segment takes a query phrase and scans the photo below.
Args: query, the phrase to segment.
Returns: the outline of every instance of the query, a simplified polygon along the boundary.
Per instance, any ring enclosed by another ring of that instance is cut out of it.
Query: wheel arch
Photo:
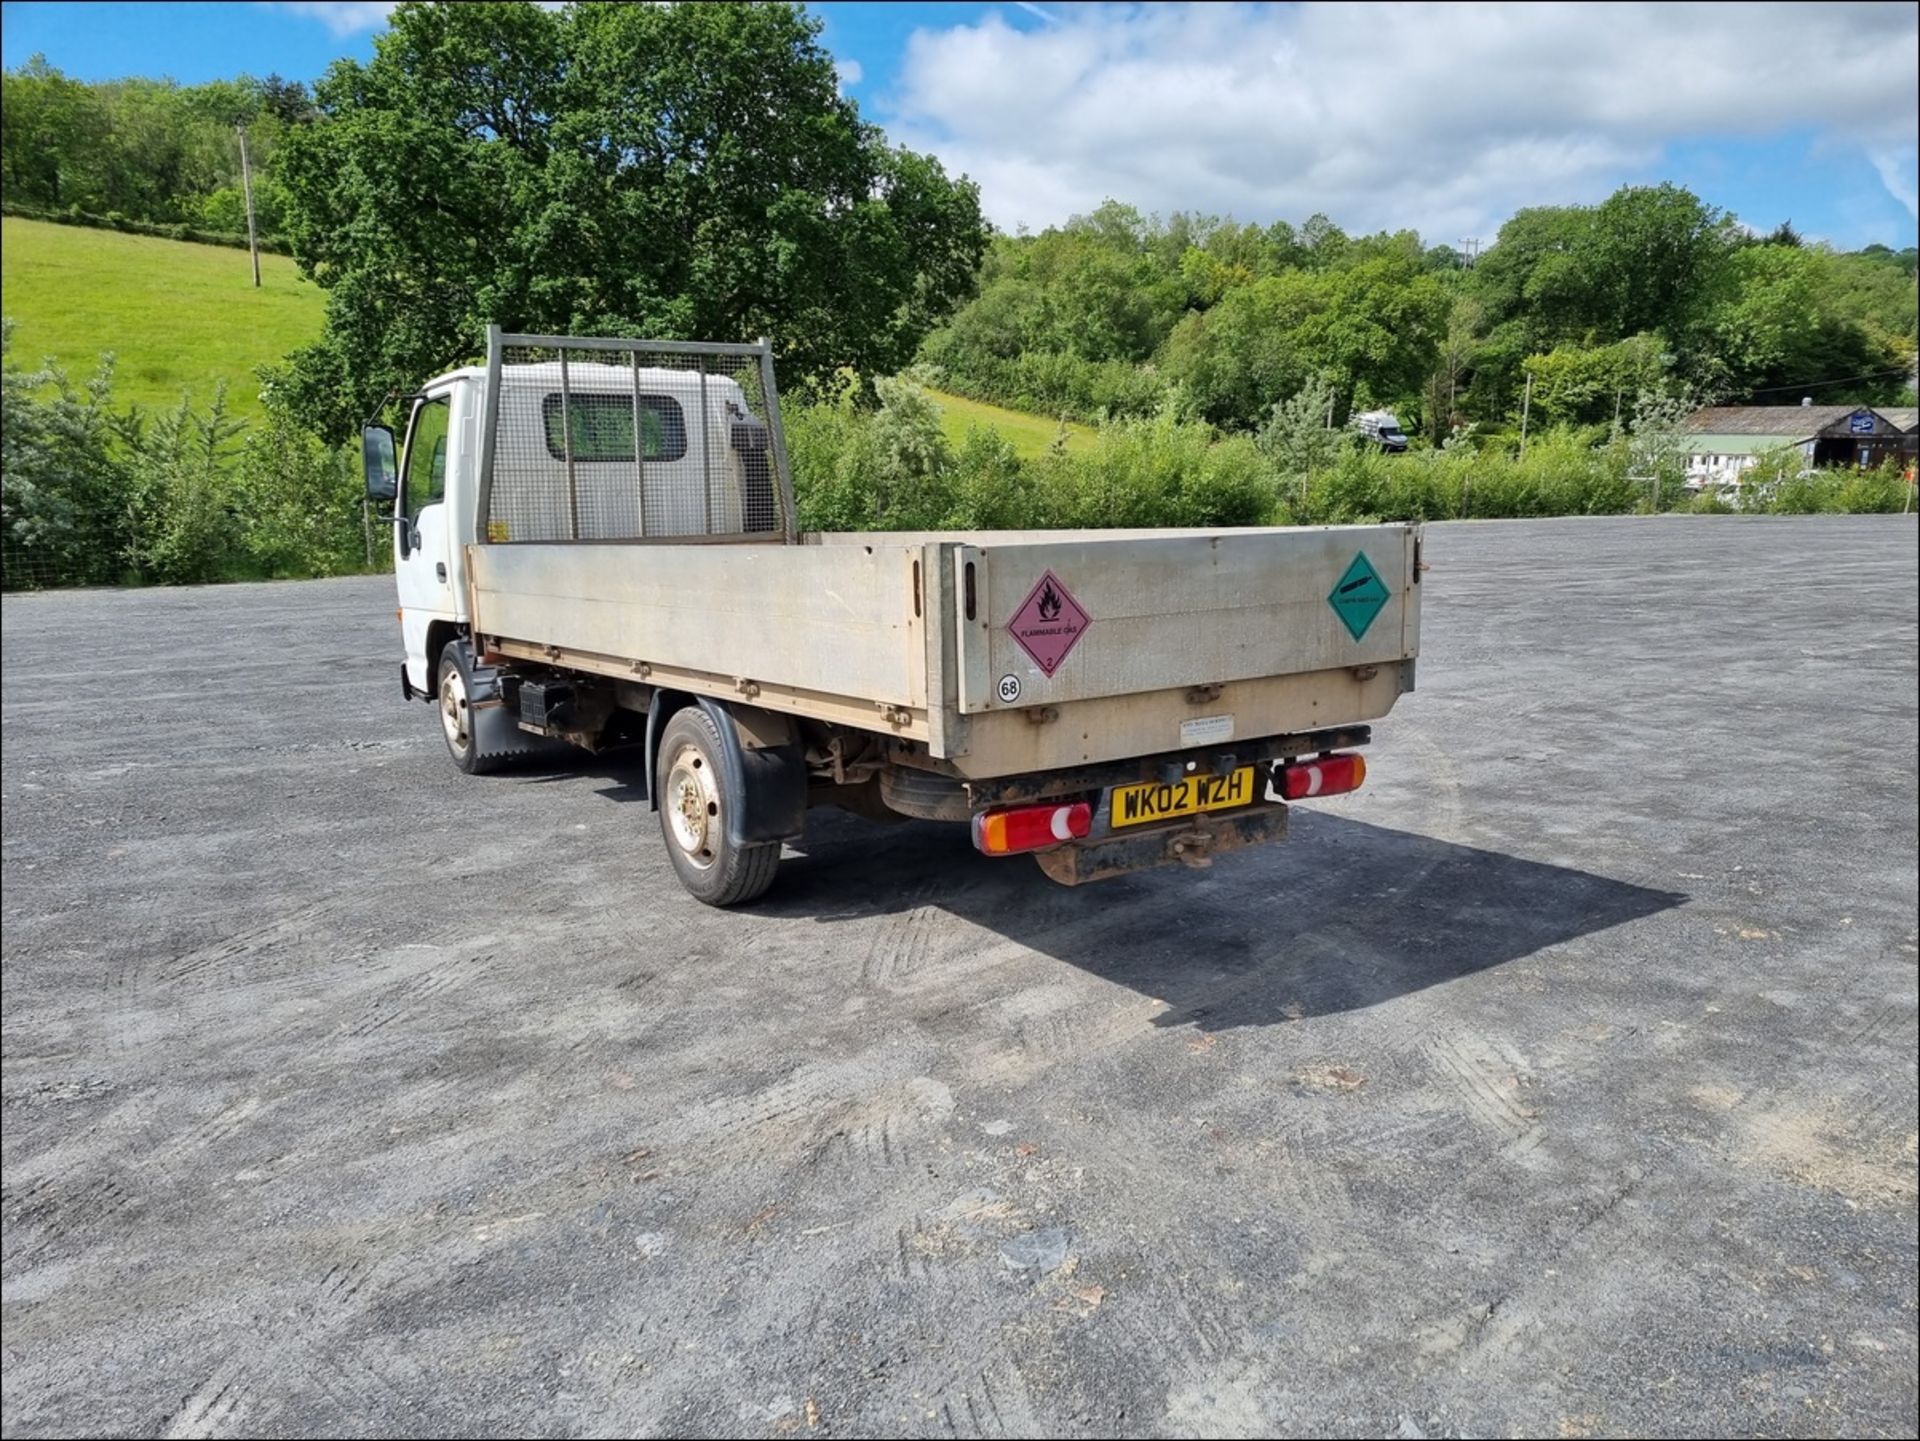
[[[442,619],[436,619],[429,622],[425,635],[424,648],[426,687],[421,698],[431,701],[435,698],[438,686],[439,663],[446,645],[465,636],[465,627],[453,621]]]
[[[659,809],[658,761],[660,736],[673,716],[684,709],[697,708],[707,715],[719,739],[720,754],[715,759],[734,794],[741,798],[741,804],[727,809],[726,824],[729,841],[744,845],[796,839],[804,830],[807,780],[803,746],[788,725],[784,744],[749,748],[742,739],[741,727],[728,703],[682,691],[656,690],[649,703],[645,736],[645,756],[649,811]]]

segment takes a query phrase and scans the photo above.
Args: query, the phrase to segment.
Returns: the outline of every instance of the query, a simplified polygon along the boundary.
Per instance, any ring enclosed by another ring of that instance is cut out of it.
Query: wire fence
[[[291,554],[264,554],[256,539],[250,544],[237,516],[223,516],[224,525],[196,538],[192,555],[183,554],[179,536],[155,536],[118,521],[69,523],[56,530],[7,530],[0,534],[0,590],[14,592],[69,588],[300,579],[388,571],[392,563],[390,527],[366,517],[357,506],[351,516],[316,523],[332,533],[351,529],[352,541],[344,545],[332,534]]]
[[[494,543],[782,536],[793,524],[777,422],[767,401],[771,365],[762,346],[696,347],[638,342],[502,336],[489,401],[492,428],[489,477],[482,480],[486,539]]]

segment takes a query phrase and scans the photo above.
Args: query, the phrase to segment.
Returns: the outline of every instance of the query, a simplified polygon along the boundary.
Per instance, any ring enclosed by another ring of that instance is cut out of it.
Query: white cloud
[[[895,140],[935,152],[980,183],[987,212],[1003,226],[1052,224],[1112,196],[1151,210],[1200,210],[1262,220],[1326,213],[1351,230],[1415,225],[1431,242],[1485,236],[1519,205],[1600,199],[1625,176],[1655,165],[1668,141],[1701,136],[1762,137],[1800,129],[1868,151],[1890,191],[1913,209],[1917,12],[1909,3],[1456,6],[1330,3],[1301,6],[1063,6],[1045,27],[1016,29],[993,11],[976,24],[915,32],[882,113]]]
[[[864,71],[859,61],[848,57],[835,61],[835,70],[840,86],[843,90],[850,86],[859,84],[863,77]]]
[[[1904,150],[1879,148],[1869,151],[1870,158],[1888,192],[1905,207],[1910,216],[1920,217],[1920,182],[1916,178],[1916,169],[1920,167],[1920,153],[1912,146]]]
[[[335,38],[343,38],[384,26],[394,5],[390,0],[284,0],[274,8],[321,21]]]

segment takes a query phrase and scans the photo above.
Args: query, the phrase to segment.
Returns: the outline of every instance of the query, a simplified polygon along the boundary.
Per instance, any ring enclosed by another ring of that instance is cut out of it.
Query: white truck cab
[[[399,465],[392,541],[408,686],[423,695],[433,692],[430,640],[439,626],[458,629],[469,623],[466,543],[481,533],[476,524],[486,428],[505,440],[495,468],[506,479],[495,495],[485,537],[490,543],[687,538],[771,529],[775,504],[764,465],[765,438],[738,380],[685,369],[542,361],[501,367],[497,412],[488,428],[486,367],[467,367],[436,377],[412,398]]]

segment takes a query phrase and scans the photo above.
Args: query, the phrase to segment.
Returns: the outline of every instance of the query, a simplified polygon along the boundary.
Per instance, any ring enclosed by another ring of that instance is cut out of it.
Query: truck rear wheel
[[[661,733],[656,756],[654,782],[663,836],[671,862],[683,886],[699,901],[721,908],[758,898],[773,883],[780,860],[780,843],[736,844],[727,834],[727,818],[740,812],[744,799],[719,763],[722,745],[711,718],[700,708],[691,706],[672,714]]]

